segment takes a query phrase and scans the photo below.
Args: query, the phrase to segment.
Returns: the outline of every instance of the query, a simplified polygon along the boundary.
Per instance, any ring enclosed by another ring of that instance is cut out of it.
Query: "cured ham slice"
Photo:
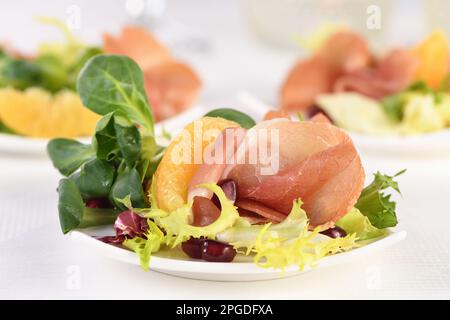
[[[144,72],[145,87],[147,92],[148,97],[152,106],[152,110],[157,121],[165,119],[174,115],[184,110],[193,104],[197,98],[201,85],[201,81],[193,70],[187,65],[176,61],[170,54],[169,50],[155,39],[147,30],[138,27],[126,26],[119,37],[115,37],[105,33],[103,37],[104,43],[104,52],[111,54],[115,54],[126,55],[135,60]]]
[[[338,73],[351,73],[366,68],[371,62],[372,58],[367,41],[359,35],[350,31],[341,31],[332,35],[325,43],[318,54],[331,69]]]
[[[359,93],[375,99],[381,99],[388,95],[398,92],[407,88],[414,78],[418,64],[418,60],[411,52],[403,50],[395,50],[379,62],[378,66],[372,70],[368,68],[357,72],[346,75],[338,79],[334,85],[334,90],[338,92],[350,91]]]
[[[211,154],[214,158],[210,163],[206,161],[199,166],[189,183],[188,192],[188,200],[191,200],[198,196],[210,199],[213,194],[211,190],[197,187],[200,184],[209,183],[213,183],[217,184],[221,178],[225,169],[234,161],[233,159],[236,152],[241,143],[244,139],[246,130],[242,128],[229,128],[222,131],[214,144]]]
[[[289,74],[281,89],[280,97],[282,109],[289,111],[296,110],[303,111],[311,107],[314,103],[317,96],[321,94],[330,92],[332,89],[336,75],[332,69],[319,57],[314,57],[304,61],[302,61],[296,64]]]
[[[330,37],[318,53],[309,59],[298,62],[290,72],[282,87],[280,96],[282,109],[304,111],[313,106],[317,96],[321,94],[331,92],[336,79],[344,74],[361,70],[368,66],[371,61],[371,57],[367,42],[357,34],[347,31],[343,31],[337,33]]]
[[[237,201],[235,205],[240,209],[246,210],[247,212],[251,212],[256,214],[264,218],[269,221],[278,223],[283,221],[286,216],[282,213],[263,205],[253,200],[245,199]]]
[[[254,130],[277,130],[279,134],[279,172],[273,175],[261,175],[261,164],[236,164],[226,174],[226,178],[233,179],[238,185],[238,203],[244,199],[252,201],[286,215],[290,212],[294,200],[301,198],[309,218],[312,227],[321,225],[331,226],[354,206],[362,190],[364,181],[364,173],[359,156],[350,138],[340,129],[330,124],[323,122],[300,122],[273,120],[263,122],[254,127]],[[241,157],[247,157],[252,145],[261,141],[246,138],[242,143],[240,148],[246,148],[244,152],[238,152]],[[250,206],[243,209],[251,210]]]
[[[156,119],[165,119],[175,115],[192,105],[196,101],[201,84],[199,79],[191,68],[185,64],[177,62],[173,62],[163,64],[148,70],[144,71],[145,87],[153,107],[153,112]]]

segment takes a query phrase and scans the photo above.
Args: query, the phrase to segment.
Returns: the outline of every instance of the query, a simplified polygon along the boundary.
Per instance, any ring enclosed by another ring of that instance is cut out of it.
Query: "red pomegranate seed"
[[[232,262],[236,254],[236,250],[230,245],[225,244],[214,240],[202,239],[196,239],[192,238],[182,244],[182,250],[190,257],[196,259],[202,259],[209,262]]]
[[[204,241],[203,239],[199,239],[191,238],[191,239],[182,243],[182,250],[190,257],[196,259],[201,259],[203,250]]]
[[[233,261],[233,260],[236,255],[236,250],[232,246],[212,240],[205,240],[204,242],[202,255],[202,259],[209,262],[229,262]]]
[[[341,228],[337,226],[334,227],[321,232],[320,233],[334,239],[337,238],[345,237],[347,235],[346,231]]]
[[[95,199],[90,199],[86,201],[86,207],[91,208],[110,208],[112,207],[108,199],[102,198],[93,198]]]

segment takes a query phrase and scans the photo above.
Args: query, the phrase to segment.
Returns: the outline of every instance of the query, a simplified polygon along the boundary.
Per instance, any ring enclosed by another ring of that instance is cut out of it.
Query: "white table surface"
[[[302,299],[327,298],[450,298],[450,157],[397,157],[369,154],[362,155],[368,172],[380,170],[392,173],[405,167],[410,170],[400,180],[403,195],[398,204],[400,226],[408,232],[407,239],[393,247],[355,262],[287,279],[247,283],[227,283],[198,281],[172,277],[152,272],[143,272],[137,267],[93,255],[84,247],[64,236],[60,232],[56,206],[57,200],[56,188],[59,176],[46,159],[8,155],[0,152],[0,298],[118,298],[177,299]],[[250,36],[237,11],[237,3],[218,11],[219,15],[200,15],[183,1],[170,1],[168,12],[176,19],[197,27],[201,35],[211,40],[212,52],[192,55],[192,60],[206,84],[200,101],[206,104],[220,104],[240,107],[233,97],[238,90],[246,89],[268,100],[275,98],[276,88],[293,59],[292,53],[275,51],[260,44]],[[35,43],[39,37],[38,30],[21,27],[34,11],[30,1],[16,1],[1,4],[0,10],[9,5],[10,14],[0,21],[0,40],[6,36],[5,25],[18,34],[20,47],[30,46],[25,35],[30,32]],[[117,21],[125,21],[120,10],[113,6],[95,21],[95,7],[86,13],[86,21],[91,24],[85,33],[92,36],[95,23],[100,27],[117,26]],[[63,1],[47,1],[54,5],[40,4],[41,12],[64,15],[64,5],[55,5]],[[217,12],[217,1],[204,2],[204,12]],[[83,8],[93,1],[78,1]]]

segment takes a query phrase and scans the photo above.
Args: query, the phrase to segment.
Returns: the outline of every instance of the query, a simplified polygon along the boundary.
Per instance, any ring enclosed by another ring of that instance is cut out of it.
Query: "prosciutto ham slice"
[[[334,87],[334,91],[340,92],[347,91],[357,92],[375,99],[381,99],[387,96],[400,91],[406,89],[413,80],[419,63],[418,59],[410,52],[405,50],[395,50],[382,59],[376,68],[372,69],[365,69],[344,76],[336,80]]]
[[[235,162],[226,166],[217,165],[213,168],[206,164],[201,165],[191,181],[191,187],[201,182],[216,182],[223,179],[232,179],[237,185],[238,196],[235,205],[242,210],[255,213],[273,222],[280,222],[289,214],[294,200],[301,198],[310,221],[311,227],[321,226],[330,227],[353,207],[359,197],[362,190],[365,176],[358,154],[348,134],[319,117],[310,122],[298,122],[280,118],[259,123],[246,134],[235,152]],[[254,147],[271,146],[278,143],[278,155],[269,155],[270,159],[278,161],[278,171],[270,175],[261,170],[267,165],[267,159],[249,164],[250,154]],[[208,195],[202,194],[194,188],[189,191],[189,198]],[[272,130],[276,130],[279,135],[266,134]],[[272,141],[273,137],[278,137],[276,141]],[[265,130],[265,134],[258,134]]]
[[[346,31],[336,33],[330,37],[319,51],[313,56],[296,64],[291,71],[281,89],[280,99],[282,109],[289,111],[307,111],[314,107],[317,95],[326,93],[347,91],[356,92],[375,99],[380,99],[407,88],[415,79],[420,60],[412,51],[402,50],[394,50],[378,61],[374,61],[369,50],[367,42],[357,34]]]
[[[346,31],[342,31],[337,33],[330,37],[319,52],[307,60],[303,60],[297,63],[290,72],[282,87],[280,96],[282,109],[290,111],[294,110],[299,111],[304,111],[313,106],[318,95],[331,92],[336,79],[345,74],[358,71],[368,66],[371,60],[371,56],[369,50],[367,42],[358,35],[352,32]]]
[[[304,208],[308,215],[312,227],[321,225],[331,226],[354,206],[362,190],[364,181],[364,173],[359,156],[351,140],[346,133],[331,124],[323,122],[266,121],[257,125],[254,130],[279,130],[279,154],[280,168],[279,172],[273,175],[261,175],[259,164],[236,164],[225,177],[236,181],[238,188],[238,202],[242,199],[252,200],[286,215],[290,212],[294,200],[301,198],[304,203]],[[240,146],[246,146],[245,142]]]

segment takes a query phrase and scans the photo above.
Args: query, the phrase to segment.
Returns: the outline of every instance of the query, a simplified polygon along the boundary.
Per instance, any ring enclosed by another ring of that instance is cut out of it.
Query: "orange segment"
[[[167,149],[164,156],[159,165],[153,178],[155,197],[158,207],[169,212],[173,211],[186,203],[189,182],[199,166],[203,161],[202,157],[204,149],[214,142],[220,133],[227,128],[240,127],[237,123],[221,118],[204,117],[186,126],[181,134],[176,137],[171,143]]]
[[[435,31],[426,39],[423,42],[413,49],[413,53],[418,57],[420,62],[415,76],[415,80],[424,80],[431,88],[438,89],[442,82],[449,74],[450,65],[449,64],[450,49],[448,40],[443,31],[439,30]]]
[[[21,91],[10,88],[0,89],[0,119],[6,126],[21,135],[32,137],[50,138],[57,137],[77,137],[90,135],[94,132],[95,126],[99,116],[83,106],[81,100],[77,94],[71,91],[62,91],[53,95],[44,90],[37,88],[30,88],[25,91]]]

